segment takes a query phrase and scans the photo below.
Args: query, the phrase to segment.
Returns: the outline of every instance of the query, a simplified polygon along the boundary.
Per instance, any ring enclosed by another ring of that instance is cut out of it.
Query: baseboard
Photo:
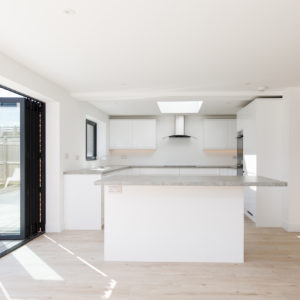
[[[56,224],[46,223],[46,228],[45,232],[50,233],[57,233],[62,231],[62,230],[61,226],[59,226]]]
[[[288,232],[300,232],[300,224],[291,224],[285,221],[283,221],[283,228]]]

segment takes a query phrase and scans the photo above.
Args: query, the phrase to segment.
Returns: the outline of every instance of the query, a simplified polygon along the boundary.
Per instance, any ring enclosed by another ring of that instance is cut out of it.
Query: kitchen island
[[[176,176],[183,175],[236,175],[236,167],[223,165],[189,165],[136,165],[128,166],[120,165],[107,165],[103,166],[99,166],[89,169],[69,170],[64,172],[64,227],[68,230],[100,230],[104,224],[104,214],[103,188],[99,194],[99,187],[94,184],[96,181],[112,175],[172,175]]]
[[[287,183],[262,177],[238,176],[154,176],[115,175],[99,180],[95,183],[104,185],[105,217],[104,259],[108,261],[178,262],[215,262],[242,263],[244,259],[244,210],[243,187],[248,186],[271,186],[275,188],[284,187]]]

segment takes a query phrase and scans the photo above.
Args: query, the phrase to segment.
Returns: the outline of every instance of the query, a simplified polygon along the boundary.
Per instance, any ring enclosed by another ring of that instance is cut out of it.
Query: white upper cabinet
[[[155,149],[156,147],[156,120],[154,119],[133,119],[132,122],[132,145],[134,149]]]
[[[110,149],[129,149],[131,144],[132,136],[131,131],[132,133],[132,125],[131,120],[123,119],[113,119],[111,120],[110,121]]]
[[[227,150],[236,149],[236,119],[204,119],[204,149],[211,150]]]
[[[156,119],[110,119],[110,149],[156,149]]]

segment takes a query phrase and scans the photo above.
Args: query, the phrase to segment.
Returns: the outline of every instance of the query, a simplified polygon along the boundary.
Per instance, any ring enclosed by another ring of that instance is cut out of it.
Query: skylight
[[[159,108],[161,113],[174,113],[178,114],[193,113],[198,113],[200,109],[203,102],[204,101],[180,101],[166,102],[158,101],[157,104]]]

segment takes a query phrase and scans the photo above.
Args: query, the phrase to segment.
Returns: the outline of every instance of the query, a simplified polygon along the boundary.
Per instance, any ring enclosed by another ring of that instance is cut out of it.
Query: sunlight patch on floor
[[[76,258],[86,265],[88,266],[95,271],[100,274],[104,277],[108,277],[108,275],[104,273],[97,268],[92,265],[80,257],[78,256],[76,256]]]
[[[63,278],[58,274],[47,264],[29,248],[27,246],[23,246],[14,252],[12,254],[28,273],[32,278],[36,280],[59,281],[63,281]]]
[[[103,272],[85,260],[79,256],[76,256],[74,252],[69,249],[56,241],[48,236],[49,235],[44,234],[43,236],[56,245],[65,251],[69,254],[73,256],[78,260],[96,272],[104,277],[108,277],[108,275]],[[117,281],[113,279],[110,279],[108,286],[106,290],[101,298],[103,299],[107,299],[111,298],[112,294],[113,291],[117,284]]]
[[[0,289],[5,297],[5,299],[10,300],[11,300],[11,298],[4,286],[0,280]]]

